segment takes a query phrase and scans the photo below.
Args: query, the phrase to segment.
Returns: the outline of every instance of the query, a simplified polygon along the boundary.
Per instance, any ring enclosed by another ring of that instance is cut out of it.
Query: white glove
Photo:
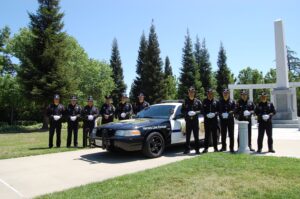
[[[197,115],[195,114],[197,113],[193,111],[189,111],[188,114],[190,117]]]
[[[53,117],[56,122],[58,120],[62,117],[58,115],[54,115]]]
[[[227,112],[223,112],[225,113],[222,113],[222,117],[223,119],[227,119],[229,115]]]
[[[244,111],[244,116],[247,117],[251,115],[251,113],[247,110]]]
[[[70,119],[71,121],[75,121],[77,118],[77,116],[70,116]]]
[[[90,121],[94,119],[94,116],[92,115],[88,115],[88,120],[90,120]]]
[[[121,113],[121,117],[124,118],[126,117],[126,113]]]
[[[215,117],[215,113],[209,113],[206,115],[208,116],[206,117],[211,119]]]
[[[262,118],[263,120],[267,121],[270,117],[270,116],[266,114],[267,115],[263,115]]]

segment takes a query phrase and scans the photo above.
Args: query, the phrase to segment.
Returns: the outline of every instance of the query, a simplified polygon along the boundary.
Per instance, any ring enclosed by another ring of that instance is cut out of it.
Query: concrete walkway
[[[176,146],[168,149],[162,157],[155,159],[149,159],[145,158],[139,153],[124,153],[112,154],[98,149],[90,149],[52,154],[27,157],[3,160],[0,160],[0,198],[6,199],[13,198],[31,198],[40,195],[87,184],[92,182],[96,182],[118,176],[148,169],[189,158],[194,157],[194,155],[182,155],[183,146]],[[274,129],[274,144],[275,154],[264,153],[261,155],[283,156],[300,158],[300,132],[296,129]],[[253,127],[253,146],[256,150],[257,128]],[[263,151],[267,151],[267,140],[265,136]]]

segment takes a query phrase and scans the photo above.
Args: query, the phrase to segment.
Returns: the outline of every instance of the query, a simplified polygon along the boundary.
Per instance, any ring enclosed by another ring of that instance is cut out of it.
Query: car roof
[[[152,106],[163,105],[172,105],[177,106],[182,105],[182,103],[178,103],[172,102],[174,103],[161,103],[152,105]]]

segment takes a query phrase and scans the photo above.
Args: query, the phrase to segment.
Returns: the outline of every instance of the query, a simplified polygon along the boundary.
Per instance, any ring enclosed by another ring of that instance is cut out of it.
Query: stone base
[[[277,112],[275,116],[274,115],[273,120],[297,120],[297,106],[296,89],[294,88],[282,88],[278,89],[274,89],[272,92],[272,100],[274,104],[275,108]]]

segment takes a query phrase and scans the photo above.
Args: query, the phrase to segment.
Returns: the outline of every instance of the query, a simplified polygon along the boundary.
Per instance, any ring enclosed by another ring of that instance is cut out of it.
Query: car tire
[[[143,145],[142,151],[145,156],[151,158],[156,158],[161,156],[164,151],[165,147],[165,141],[163,137],[160,133],[156,132],[152,132],[152,133],[148,135]]]

